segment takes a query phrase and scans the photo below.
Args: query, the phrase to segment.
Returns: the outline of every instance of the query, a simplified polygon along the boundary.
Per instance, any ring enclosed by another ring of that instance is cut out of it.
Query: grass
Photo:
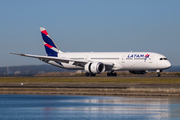
[[[180,76],[180,73],[175,73],[176,76]]]
[[[180,78],[176,77],[166,77],[168,78],[162,77],[157,78],[155,77],[0,77],[0,84],[2,83],[19,82],[24,82],[22,83],[29,82],[27,83],[31,82],[35,83],[36,82],[67,82],[76,83],[80,82],[95,83],[142,83],[153,84],[151,83],[160,84],[180,84]]]

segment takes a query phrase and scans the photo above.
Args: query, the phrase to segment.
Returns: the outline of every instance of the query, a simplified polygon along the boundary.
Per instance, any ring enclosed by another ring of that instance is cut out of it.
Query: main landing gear
[[[117,73],[115,72],[109,72],[108,71],[107,76],[117,76]]]
[[[88,77],[91,76],[89,77],[93,76],[93,77],[97,75],[95,74],[86,72],[88,73],[85,74],[87,78]]]

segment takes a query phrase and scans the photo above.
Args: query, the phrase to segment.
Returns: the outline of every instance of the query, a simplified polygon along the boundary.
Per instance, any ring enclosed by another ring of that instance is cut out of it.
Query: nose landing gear
[[[161,73],[159,73],[163,71],[161,70],[156,70],[156,77],[160,77],[161,75]]]
[[[156,77],[160,77],[161,76],[160,72],[158,73],[156,73]]]

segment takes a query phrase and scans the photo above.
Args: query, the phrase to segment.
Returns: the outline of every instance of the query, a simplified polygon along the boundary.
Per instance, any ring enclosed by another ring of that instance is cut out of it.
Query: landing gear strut
[[[160,77],[161,76],[160,72],[162,72],[162,70],[156,70],[156,77]]]
[[[115,72],[109,72],[108,71],[107,76],[117,76],[117,73]]]
[[[88,72],[84,75],[86,75],[86,77],[92,76],[96,76],[96,74],[92,73],[88,73]]]

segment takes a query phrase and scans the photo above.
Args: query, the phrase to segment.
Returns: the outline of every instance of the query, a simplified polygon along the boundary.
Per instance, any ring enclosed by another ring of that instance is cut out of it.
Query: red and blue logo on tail
[[[48,56],[52,56],[57,57],[58,55],[59,50],[57,46],[55,44],[52,39],[49,35],[45,29],[45,28],[40,27],[41,32],[44,43],[45,49]]]

